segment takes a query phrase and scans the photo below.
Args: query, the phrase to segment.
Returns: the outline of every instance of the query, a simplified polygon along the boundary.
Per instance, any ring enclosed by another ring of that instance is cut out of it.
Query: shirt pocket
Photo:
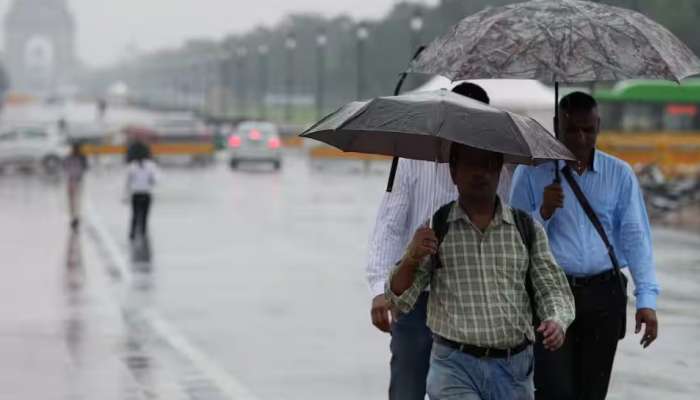
[[[512,237],[512,240],[505,240],[495,246],[495,250],[491,257],[490,264],[485,267],[491,268],[495,271],[499,286],[510,293],[511,291],[524,286],[529,263],[529,253],[522,241],[516,227],[514,226],[515,233]]]

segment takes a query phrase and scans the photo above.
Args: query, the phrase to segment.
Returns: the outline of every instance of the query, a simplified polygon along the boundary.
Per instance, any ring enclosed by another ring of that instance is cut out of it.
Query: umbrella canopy
[[[345,151],[376,154],[431,161],[447,162],[449,157],[449,145],[454,142],[486,150],[503,153],[505,162],[525,164],[534,164],[549,160],[575,160],[574,156],[541,125],[531,118],[500,110],[464,96],[443,90],[412,93],[400,96],[382,97],[367,101],[352,102],[326,117],[300,136],[316,139]]]
[[[411,64],[409,72],[440,74],[452,80],[505,78],[522,79],[535,79],[543,81],[569,83],[601,81],[614,81],[633,78],[661,79],[678,81],[688,76],[700,73],[700,59],[683,43],[665,28],[640,13],[621,8],[580,0],[537,0],[500,7],[489,8],[466,18],[450,29],[448,33],[432,42]]]

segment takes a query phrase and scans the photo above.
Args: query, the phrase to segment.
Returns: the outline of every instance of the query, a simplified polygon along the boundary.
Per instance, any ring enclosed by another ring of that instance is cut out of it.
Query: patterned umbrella
[[[678,81],[690,75],[700,74],[700,60],[688,47],[665,28],[640,13],[625,9],[581,0],[537,0],[528,2],[487,9],[464,19],[430,44],[411,64],[409,72],[439,74],[454,80],[508,78],[568,83],[621,80],[635,78],[660,79]]]
[[[700,74],[700,60],[688,47],[665,28],[640,13],[622,8],[578,0],[535,0],[500,7],[488,8],[464,19],[424,49],[411,63],[408,72],[442,75],[452,80],[479,79],[533,79],[555,83],[555,105],[559,99],[559,83],[572,83],[621,80],[635,78],[658,79],[677,81],[692,75]],[[387,191],[391,192],[398,162],[395,158],[391,169]],[[555,106],[555,133],[558,138],[558,107]],[[558,169],[554,179],[559,180]]]

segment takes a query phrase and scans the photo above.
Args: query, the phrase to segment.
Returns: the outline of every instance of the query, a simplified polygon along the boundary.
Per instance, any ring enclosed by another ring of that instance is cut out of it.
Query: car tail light
[[[256,129],[254,129],[249,132],[249,136],[248,136],[250,140],[258,141],[259,140],[262,138],[262,135],[260,131]]]
[[[281,142],[279,138],[270,138],[268,141],[268,147],[271,149],[276,149],[280,147],[281,146]]]
[[[241,143],[241,139],[239,136],[233,135],[229,137],[228,144],[230,148],[236,148],[240,147]]]

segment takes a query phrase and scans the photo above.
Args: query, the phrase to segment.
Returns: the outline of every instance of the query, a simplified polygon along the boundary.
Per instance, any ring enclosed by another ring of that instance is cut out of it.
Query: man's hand
[[[427,256],[436,254],[438,249],[438,241],[433,229],[423,227],[417,230],[411,242],[408,247],[406,255],[408,257],[414,261],[419,262]]]
[[[543,198],[543,202],[540,208],[540,214],[544,220],[549,220],[553,215],[558,208],[562,208],[564,205],[564,193],[562,188],[559,183],[553,183],[544,189]]]
[[[550,351],[555,351],[559,349],[563,344],[565,340],[565,334],[563,329],[558,323],[554,321],[549,320],[541,323],[537,330],[537,332],[541,333],[544,337],[543,342],[544,348]]]
[[[391,317],[392,317],[390,305],[383,294],[378,295],[372,300],[371,315],[373,325],[378,329],[383,332],[390,333],[391,329]]]
[[[636,311],[636,323],[635,334],[638,334],[641,330],[642,324],[646,325],[645,326],[644,334],[640,342],[643,348],[647,348],[653,342],[656,340],[658,333],[658,323],[655,309],[643,308]]]

